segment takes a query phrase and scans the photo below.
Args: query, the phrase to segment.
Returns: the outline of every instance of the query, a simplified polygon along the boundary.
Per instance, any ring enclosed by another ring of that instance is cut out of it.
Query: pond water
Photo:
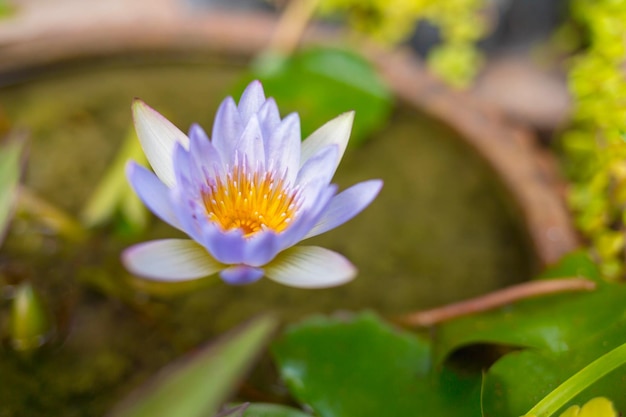
[[[56,339],[33,356],[25,357],[12,351],[6,342],[0,349],[0,416],[52,415],[57,416],[102,416],[109,407],[166,363],[259,312],[274,311],[287,323],[312,313],[370,309],[389,315],[421,309],[469,297],[529,278],[534,271],[535,260],[512,204],[488,167],[449,128],[413,110],[401,107],[395,110],[390,125],[359,148],[348,150],[335,178],[341,189],[363,179],[382,178],[386,183],[378,199],[360,215],[346,225],[307,242],[328,247],[346,255],[361,271],[356,281],[338,288],[318,290],[291,289],[266,280],[244,287],[229,287],[216,279],[200,281],[194,291],[160,286],[156,296],[131,280],[119,263],[119,252],[136,241],[180,235],[155,218],[145,236],[128,237],[111,227],[96,229],[84,243],[69,243],[25,216],[16,218],[0,253],[0,305],[3,322],[1,337],[6,341],[6,321],[12,285],[28,279],[40,291],[57,325]],[[81,65],[47,72],[36,79],[0,89],[0,108],[14,124],[28,127],[32,136],[25,182],[28,188],[55,205],[76,216],[110,162],[131,124],[131,97],[140,97],[184,130],[195,120],[209,130],[218,104],[241,75],[243,67],[218,61],[184,60],[168,63],[146,60]]]

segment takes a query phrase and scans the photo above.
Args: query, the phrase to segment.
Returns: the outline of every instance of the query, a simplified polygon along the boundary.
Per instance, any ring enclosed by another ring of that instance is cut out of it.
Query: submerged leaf
[[[272,317],[261,317],[235,330],[211,345],[193,354],[174,363],[144,387],[121,403],[109,416],[114,417],[169,417],[173,416],[196,417],[204,417],[214,415],[221,405],[236,388],[237,384],[262,349],[277,324]]]

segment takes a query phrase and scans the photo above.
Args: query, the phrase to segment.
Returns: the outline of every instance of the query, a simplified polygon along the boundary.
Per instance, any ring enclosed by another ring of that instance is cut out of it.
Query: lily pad
[[[436,361],[441,364],[454,350],[472,345],[487,344],[511,346],[523,348],[502,356],[485,374],[483,397],[484,416],[515,417],[524,414],[539,401],[563,382],[602,355],[626,342],[626,285],[602,283],[597,269],[586,255],[581,252],[567,257],[552,269],[543,274],[540,278],[570,277],[585,277],[596,281],[598,286],[595,291],[583,293],[567,293],[523,301],[499,310],[458,319],[439,326],[435,343]],[[626,410],[626,382],[623,378],[623,372],[613,372],[602,378],[568,402],[564,407],[582,403],[596,396],[605,396],[611,398],[619,409]]]
[[[626,298],[626,287],[598,282],[598,290],[588,293],[574,293],[570,292],[522,301],[501,309],[461,318],[441,325],[437,330],[434,347],[436,362],[441,363],[452,352],[462,347],[475,344],[492,344],[536,348],[555,353],[566,351],[579,342],[582,335],[593,335],[617,318],[621,316]],[[590,264],[586,255],[577,254],[566,258],[553,269],[543,274],[541,278],[564,277],[581,277],[599,281],[599,274],[594,266]]]
[[[251,79],[258,79],[262,81],[267,95],[275,98],[281,109],[290,112],[297,111],[301,117],[303,138],[328,121],[342,113],[354,110],[356,114],[350,144],[355,145],[361,143],[387,123],[393,104],[391,94],[370,63],[360,55],[348,50],[330,48],[314,47],[301,50],[289,57],[274,55],[263,55],[256,61],[251,74],[244,77],[233,96],[238,96]]]
[[[464,375],[446,367],[433,371],[430,345],[425,338],[392,328],[371,312],[348,318],[316,317],[290,328],[273,346],[273,354],[278,364],[280,373],[297,400],[309,405],[319,417],[441,416],[480,416],[480,375],[470,374]]]
[[[605,327],[592,338],[564,353],[556,354],[542,350],[529,350],[511,353],[496,362],[485,375],[483,403],[485,416],[512,417],[523,415],[545,396],[574,374],[602,355],[626,342],[626,321],[621,321]],[[582,404],[597,396],[603,396],[611,399],[618,410],[626,411],[626,382],[623,377],[626,367],[622,365],[593,384],[564,405],[560,412],[573,405]]]

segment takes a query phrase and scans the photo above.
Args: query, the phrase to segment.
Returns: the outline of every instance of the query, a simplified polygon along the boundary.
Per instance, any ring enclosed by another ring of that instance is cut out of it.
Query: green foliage
[[[508,352],[494,363],[485,374],[483,390],[483,408],[486,415],[513,417],[522,415],[573,375],[613,349],[626,343],[626,315],[623,307],[626,300],[626,289],[623,285],[600,282],[597,290],[589,293],[564,294],[523,301],[499,311],[492,311],[469,317],[464,317],[439,326],[434,343],[435,359],[438,363],[444,363],[451,353],[461,348],[476,345],[506,346]],[[569,405],[578,404],[600,395],[611,397],[619,409],[626,409],[626,398],[622,395],[626,390],[626,385],[621,372],[608,373],[618,368],[623,369],[623,361],[604,362],[604,368],[593,367],[568,386],[564,384],[561,394],[567,391],[569,396],[552,411],[562,410]],[[585,255],[577,253],[566,258],[551,271],[546,272],[542,277],[569,276],[581,276],[597,280],[598,271],[593,269]]]
[[[239,381],[263,348],[268,338],[276,326],[275,320],[269,317],[261,317],[236,330],[217,342],[172,365],[139,392],[131,396],[111,413],[110,417],[168,417],[172,416],[201,417],[213,415],[232,392]]]
[[[0,19],[9,17],[13,14],[14,10],[14,8],[9,4],[7,0],[0,0]]]
[[[17,193],[20,177],[24,162],[24,153],[25,141],[23,136],[16,135],[7,139],[4,143],[0,143],[0,246],[12,217],[17,197]]]
[[[385,43],[397,43],[406,39],[411,33],[419,20],[428,20],[440,29],[443,43],[435,48],[428,58],[429,65],[448,82],[456,86],[464,86],[471,82],[481,62],[481,56],[474,44],[486,34],[487,26],[482,14],[486,2],[482,0],[448,0],[444,1],[432,0],[370,0],[366,1],[346,0],[321,0],[320,10],[324,14],[340,12],[345,14],[350,25],[358,31],[368,34],[376,40]]]
[[[529,414],[533,416],[544,416],[549,417],[562,407],[566,403],[586,388],[616,369],[620,367],[626,363],[626,344],[622,344],[594,361],[572,376],[544,398],[530,410]],[[603,415],[614,416],[615,414],[612,403],[604,398],[596,397],[588,402],[583,408],[589,408],[591,402],[598,402],[603,412],[595,414],[589,414],[595,417],[599,417]],[[578,408],[575,404],[565,412]]]
[[[282,110],[299,112],[304,138],[328,121],[345,112],[354,110],[356,114],[350,142],[351,147],[365,140],[374,132],[386,125],[392,109],[392,99],[391,94],[369,62],[356,53],[346,50],[315,47],[299,51],[289,57],[274,55],[263,55],[255,63],[252,74],[246,76],[239,85],[233,96],[239,96],[251,79],[258,79],[262,81],[267,95],[275,98]]]
[[[303,412],[286,406],[271,404],[253,403],[244,411],[243,417],[310,417],[310,415]]]
[[[100,225],[111,220],[116,213],[120,214],[130,233],[138,233],[146,229],[148,214],[147,210],[130,186],[126,178],[124,167],[131,159],[143,165],[147,165],[147,161],[133,127],[130,128],[123,143],[114,160],[109,166],[101,181],[95,188],[90,198],[86,203],[81,214],[82,221],[88,226]]]
[[[573,17],[586,29],[588,36],[588,46],[574,60],[569,75],[569,83],[575,104],[572,127],[562,136],[562,144],[567,157],[567,169],[574,183],[569,200],[576,215],[576,224],[589,240],[595,257],[599,260],[603,274],[610,279],[623,277],[626,248],[624,236],[626,216],[624,209],[626,205],[626,143],[622,134],[626,129],[626,81],[623,68],[623,61],[626,50],[623,40],[626,36],[626,2],[610,0],[575,0],[572,4]]]
[[[465,417],[480,416],[480,374],[463,375],[447,367],[433,368],[431,360],[431,349],[428,340],[420,336],[394,329],[369,312],[350,318],[337,318],[316,317],[290,328],[273,346],[273,353],[282,376],[297,400],[310,406],[318,417],[443,416],[454,416]]]

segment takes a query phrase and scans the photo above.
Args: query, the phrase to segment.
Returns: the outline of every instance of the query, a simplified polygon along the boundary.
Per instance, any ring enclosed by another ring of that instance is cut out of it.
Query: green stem
[[[549,417],[560,409],[569,401],[586,388],[613,370],[626,363],[626,343],[625,343],[602,356],[591,363],[579,371],[546,396],[526,414],[538,417]]]

